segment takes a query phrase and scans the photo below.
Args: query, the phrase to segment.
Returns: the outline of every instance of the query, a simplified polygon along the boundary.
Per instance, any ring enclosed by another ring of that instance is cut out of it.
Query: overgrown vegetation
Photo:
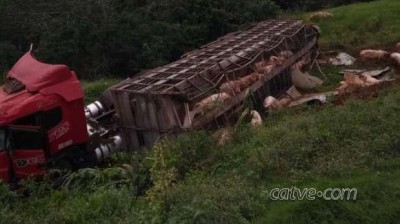
[[[107,0],[73,0],[69,1],[57,0],[2,0],[0,6],[0,69],[4,70],[13,64],[17,58],[29,48],[30,43],[33,43],[38,57],[54,63],[65,63],[75,70],[81,78],[95,78],[101,75],[108,75],[129,76],[143,69],[148,69],[171,61],[179,57],[184,53],[210,41],[228,32],[235,31],[255,21],[271,18],[276,15],[278,7],[269,0],[228,0],[220,1],[198,0],[194,1],[182,0],[163,0],[159,1],[123,0],[119,1]]]
[[[340,222],[363,223],[374,223],[383,221],[392,223],[399,219],[400,171],[400,155],[399,146],[400,132],[399,103],[400,97],[399,86],[380,93],[378,98],[368,102],[354,101],[350,100],[343,107],[327,106],[323,108],[315,108],[303,107],[272,114],[262,128],[254,129],[244,122],[235,134],[233,141],[227,145],[219,146],[204,132],[190,134],[181,138],[175,143],[161,142],[149,154],[143,155],[138,164],[138,155],[120,155],[109,169],[88,169],[72,174],[64,181],[61,190],[52,190],[47,185],[52,182],[25,182],[23,189],[29,192],[29,198],[22,198],[2,185],[1,190],[1,207],[2,221],[10,223],[41,222],[49,223],[58,222],[62,223],[81,222],[105,223],[109,222],[136,223],[159,222],[176,223],[182,222],[197,223],[246,223],[250,222],[271,223],[285,223],[290,221],[298,223]],[[279,202],[268,200],[265,191],[274,187],[292,187],[290,186],[324,188],[333,187],[358,187],[357,201],[324,201],[318,199],[314,201]]]
[[[275,17],[280,11],[279,7],[271,0],[221,0],[217,1],[203,0],[121,0],[117,1],[109,0],[0,0],[0,72],[9,69],[21,55],[27,51],[33,42],[36,55],[47,62],[66,64],[76,71],[79,77],[94,79],[99,77],[112,75],[120,77],[131,76],[142,70],[156,67],[176,59],[186,52],[194,49],[226,33],[239,30],[254,22]],[[333,6],[329,4],[322,4],[316,0],[306,0],[298,2],[275,0],[283,8],[297,8],[302,5],[302,10],[313,9],[326,6]],[[335,5],[349,2],[348,1],[334,0]]]
[[[109,78],[101,78],[94,81],[81,81],[82,87],[84,90],[84,99],[86,104],[91,103],[97,100],[98,100],[99,97],[106,89],[119,82],[123,79],[107,77]]]
[[[317,1],[313,0],[299,0],[295,1],[289,0],[273,0],[281,9],[292,11],[308,11],[317,10],[323,8],[329,8],[338,6],[351,4],[357,2],[368,2],[373,0],[321,0]]]
[[[400,15],[398,11],[400,8],[400,1],[392,0],[381,0],[365,3],[359,3],[327,10],[329,12],[333,14],[333,18],[328,18],[310,22],[316,22],[320,27],[322,31],[321,37],[319,42],[324,49],[346,50],[350,53],[358,53],[359,50],[367,48],[381,48],[390,49],[400,40],[400,30],[397,25],[400,23]],[[307,20],[311,14],[303,14],[299,16]]]

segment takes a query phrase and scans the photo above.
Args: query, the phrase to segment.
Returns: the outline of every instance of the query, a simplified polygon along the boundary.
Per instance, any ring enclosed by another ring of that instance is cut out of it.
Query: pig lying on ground
[[[347,92],[352,92],[356,90],[364,87],[373,85],[381,82],[381,81],[370,76],[353,74],[344,74],[344,81],[340,81],[340,86],[337,90],[339,91],[339,94],[343,94]]]
[[[393,52],[398,53],[400,53],[400,42],[398,43],[397,43],[393,50]]]
[[[389,53],[383,50],[377,50],[365,49],[367,50],[362,50],[360,53],[360,58],[362,61],[373,60],[381,60],[386,58],[389,54]]]
[[[269,96],[264,99],[263,105],[265,109],[280,109],[282,107],[280,103],[276,98],[272,96]]]
[[[262,119],[260,115],[257,111],[253,110],[250,112],[250,116],[252,117],[251,121],[251,125],[254,127],[261,126],[262,124]]]
[[[287,95],[280,99],[279,100],[272,96],[269,96],[264,99],[263,105],[266,110],[278,110],[288,106],[293,100],[291,97]]]
[[[322,19],[333,17],[333,14],[328,12],[322,11],[321,12],[317,12],[312,14],[309,18],[309,20]]]
[[[397,63],[397,66],[400,66],[400,53],[392,53],[390,56],[391,59],[396,63]]]

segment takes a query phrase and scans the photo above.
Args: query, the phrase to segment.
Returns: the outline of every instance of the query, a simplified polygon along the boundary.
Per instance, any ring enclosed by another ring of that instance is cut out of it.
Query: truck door
[[[10,179],[10,164],[9,155],[7,151],[6,150],[6,133],[5,129],[1,128],[0,129],[0,179],[1,179],[6,182],[8,182]]]
[[[16,125],[10,125],[9,128],[11,147],[10,155],[12,163],[13,171],[15,178],[20,179],[25,179],[32,175],[43,175],[45,171],[45,155],[43,141],[43,133],[40,126]]]

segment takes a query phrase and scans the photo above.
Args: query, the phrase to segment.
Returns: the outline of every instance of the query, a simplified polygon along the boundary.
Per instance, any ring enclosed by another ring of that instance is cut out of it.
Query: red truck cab
[[[52,65],[39,62],[29,51],[18,61],[8,73],[6,82],[0,89],[0,178],[7,182],[20,179],[24,179],[32,175],[43,175],[46,165],[61,159],[66,159],[72,162],[71,151],[76,155],[76,150],[84,150],[88,139],[84,109],[83,91],[74,72],[64,65]]]

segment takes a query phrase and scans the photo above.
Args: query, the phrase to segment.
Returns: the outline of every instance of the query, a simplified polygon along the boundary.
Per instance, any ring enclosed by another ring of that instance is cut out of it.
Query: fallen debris
[[[353,65],[356,60],[355,58],[348,54],[344,52],[340,52],[335,58],[330,58],[329,61],[332,65],[344,65],[348,66]]]
[[[351,92],[347,92],[340,94],[338,94],[337,98],[336,96],[333,102],[336,105],[343,105],[345,101],[349,98],[353,98],[363,100],[369,100],[375,98],[381,90],[400,84],[396,81],[385,81],[374,85],[363,87],[365,88],[358,88]]]
[[[377,84],[382,82],[382,81],[375,78],[367,75],[357,74],[344,74],[344,81],[340,81],[340,86],[337,90],[339,91],[339,94],[341,94],[353,92],[358,89]]]
[[[328,102],[332,102],[339,104],[343,102],[345,98],[355,95],[357,98],[368,99],[376,95],[377,91],[391,85],[393,80],[390,67],[375,70],[355,69],[348,69],[340,72],[344,77],[336,91],[319,93],[303,94],[296,89],[312,89],[322,84],[322,80],[304,71],[305,66],[310,64],[312,59],[310,54],[306,54],[290,67],[293,86],[286,91],[286,93],[277,98],[269,96],[264,99],[263,106],[267,111],[276,110],[307,104],[307,105],[314,104],[320,105]],[[223,102],[248,89],[254,83],[262,79],[276,68],[283,65],[287,59],[294,54],[290,51],[282,51],[276,56],[272,56],[267,59],[254,64],[253,73],[247,75],[233,80],[227,81],[220,86],[220,93],[212,95],[196,104],[195,111],[189,111],[184,123],[191,123],[193,113],[203,112],[204,110]],[[387,60],[391,60],[391,65],[400,68],[400,53],[394,52],[390,53],[383,50],[375,50],[367,49],[360,52],[360,57],[363,61],[375,59],[379,60],[383,59]],[[326,52],[321,60],[334,65],[353,65],[357,59],[344,52]],[[259,112],[247,108],[241,115],[237,124],[245,118],[251,117],[251,125],[254,127],[261,126],[263,122]],[[225,144],[231,140],[234,128],[223,128],[214,133],[213,135],[219,144]],[[400,47],[399,43],[396,47]]]
[[[392,72],[392,70],[389,66],[384,69],[368,71],[364,70],[345,70],[341,72],[344,76],[344,81],[341,81],[338,89],[339,95],[344,96],[351,94],[360,94],[364,96],[370,90],[376,91],[378,89],[385,87],[390,84],[385,83],[393,83],[398,75],[395,73],[400,73],[400,53],[394,52],[393,54],[383,50],[377,50],[368,49],[360,51],[360,59],[363,61],[375,59],[376,60],[380,60],[385,59],[386,62],[390,62],[389,64],[393,66],[395,72]],[[398,43],[395,48],[400,48],[400,43]]]
[[[390,71],[379,77],[375,77],[382,81],[393,81],[397,79],[399,79],[398,75],[396,75],[396,69],[391,69]]]
[[[277,110],[289,107],[293,107],[305,104],[324,104],[332,101],[336,104],[342,104],[344,99],[354,95],[356,98],[365,99],[369,99],[377,95],[378,90],[391,86],[395,81],[392,67],[386,67],[383,69],[370,70],[360,69],[351,69],[343,70],[339,73],[344,75],[344,80],[340,82],[340,86],[334,91],[319,93],[315,93],[302,95],[296,88],[307,89],[312,89],[324,82],[318,78],[313,76],[306,72],[302,72],[303,66],[308,63],[307,57],[303,57],[291,67],[291,76],[294,86],[288,89],[286,93],[279,98],[269,96],[264,99],[263,105],[266,110]],[[394,52],[391,54],[383,50],[363,50],[360,54],[361,60],[380,59],[388,59],[392,60],[391,65],[400,71],[400,53]],[[334,58],[329,58],[329,62],[334,65],[352,65],[357,60],[345,52],[341,52]],[[252,125],[255,126],[259,125],[259,117],[252,112]],[[281,53],[282,58],[291,53]],[[400,43],[395,47],[400,47]]]
[[[295,86],[293,86],[287,90],[286,95],[290,96],[293,99],[297,99],[301,97],[302,95],[297,89]]]
[[[313,76],[306,72],[306,73],[301,72],[301,70],[300,69],[296,69],[291,71],[291,76],[293,84],[298,88],[303,89],[312,89],[323,84],[323,80],[320,79],[314,76]]]
[[[291,102],[288,106],[289,107],[299,106],[299,105],[312,103],[316,102],[319,104],[324,104],[328,102],[328,101],[339,93],[338,91],[331,91],[333,92],[328,92],[311,94],[307,94],[303,96],[302,96],[296,100]]]
[[[390,67],[385,67],[387,68],[377,70],[373,70],[369,71],[365,70],[359,70],[353,69],[343,70],[338,73],[342,74],[360,74],[364,76],[369,76],[374,77],[379,79],[392,70],[391,69]]]

